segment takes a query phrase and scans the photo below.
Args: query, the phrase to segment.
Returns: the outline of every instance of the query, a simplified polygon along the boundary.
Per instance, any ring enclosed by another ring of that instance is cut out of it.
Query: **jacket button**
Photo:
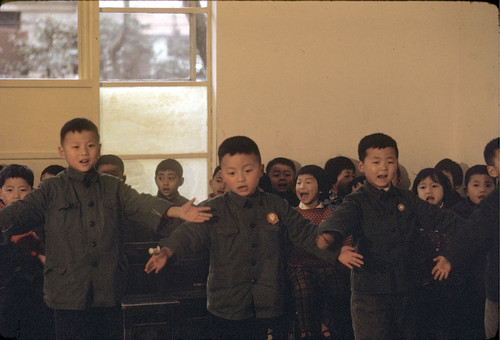
[[[92,248],[93,247],[96,247],[96,242],[95,241],[91,243]]]
[[[90,221],[89,224],[92,228],[93,227],[95,226],[95,222],[94,221]]]
[[[92,267],[97,267],[97,261],[92,261],[91,264]]]
[[[88,204],[89,207],[93,207],[94,206],[94,202],[92,201],[91,200]]]
[[[256,224],[255,223],[251,223],[250,225],[250,229],[251,227],[252,229],[256,227]]]

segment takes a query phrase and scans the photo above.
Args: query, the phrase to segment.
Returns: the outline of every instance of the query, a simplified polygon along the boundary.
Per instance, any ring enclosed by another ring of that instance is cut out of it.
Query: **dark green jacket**
[[[308,220],[304,218],[282,198],[272,194],[257,192],[250,198],[245,198],[230,192],[201,203],[200,206],[210,206],[213,217],[207,222],[199,224],[186,223],[177,228],[170,237],[161,241],[162,245],[170,248],[178,255],[183,257],[205,247],[210,249],[210,265],[207,283],[207,307],[210,313],[227,320],[243,320],[254,316],[258,318],[272,318],[282,314],[284,287],[284,261],[285,241],[289,240],[299,246],[332,263],[336,262],[336,255],[329,251],[321,250],[316,247],[316,227]]]
[[[364,186],[354,193],[348,195],[332,215],[318,226],[319,232],[326,232],[333,233],[336,240],[334,248],[342,246],[342,240],[352,234],[354,250],[364,256],[364,264],[359,268],[355,267],[351,272],[351,291],[358,293],[375,294],[389,294],[410,292],[416,286],[415,243],[419,228],[430,230],[437,229],[453,236],[457,228],[462,225],[464,221],[450,211],[439,208],[420,199],[412,192],[391,186],[388,191],[378,190],[366,180]]]
[[[170,206],[170,202],[139,193],[113,176],[101,175],[94,171],[90,172],[87,176],[68,167],[56,177],[44,180],[39,188],[24,198],[0,210],[0,226],[5,240],[13,234],[19,234],[29,230],[30,225],[43,224],[45,231],[46,253],[46,264],[44,276],[44,294],[47,305],[53,309],[82,310],[89,307],[107,307],[116,306],[122,295],[125,270],[127,265],[123,250],[123,220],[133,221],[139,226],[155,229]]]

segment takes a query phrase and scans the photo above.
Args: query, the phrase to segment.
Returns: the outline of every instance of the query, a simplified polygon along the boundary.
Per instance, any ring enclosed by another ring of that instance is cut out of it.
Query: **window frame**
[[[143,81],[130,81],[126,80],[122,81],[101,81],[99,78],[99,93],[101,87],[180,87],[178,86],[187,87],[191,86],[200,87],[205,87],[207,92],[207,108],[206,117],[207,131],[206,152],[165,154],[161,153],[157,154],[137,154],[117,155],[125,161],[130,160],[165,159],[169,158],[180,159],[206,159],[206,167],[207,171],[205,175],[206,180],[207,194],[209,185],[208,180],[211,175],[213,153],[212,148],[213,135],[212,128],[213,123],[212,112],[212,62],[211,58],[212,54],[212,43],[211,39],[212,35],[212,5],[211,1],[207,1],[207,7],[159,8],[128,8],[100,7],[96,0],[98,13],[97,18],[97,25],[99,25],[99,17],[100,13],[151,13],[174,14],[183,14],[187,13],[192,14],[202,13],[206,14],[207,25],[206,32],[206,80],[196,81],[196,67],[195,69],[197,51],[196,44],[196,19],[195,15],[191,15],[190,20],[190,80],[165,80]],[[96,58],[94,65],[99,65],[99,51]],[[204,200],[197,197],[199,201]],[[101,117],[102,111],[98,116]]]
[[[0,87],[19,88],[29,87],[32,88],[55,88],[59,87],[78,88],[89,88],[93,86],[91,68],[92,53],[94,52],[96,46],[92,42],[94,41],[93,36],[94,31],[92,25],[92,1],[84,1],[78,0],[77,3],[78,54],[78,79],[54,79],[28,78],[24,79],[18,78],[4,78],[0,79]]]

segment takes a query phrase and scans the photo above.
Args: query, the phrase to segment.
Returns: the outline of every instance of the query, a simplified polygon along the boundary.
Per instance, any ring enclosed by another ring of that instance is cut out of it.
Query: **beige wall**
[[[432,166],[443,157],[449,157],[470,166],[482,162],[482,150],[486,142],[499,135],[498,13],[495,6],[482,3],[450,2],[397,2],[219,1],[216,5],[215,49],[214,96],[215,134],[217,144],[227,137],[238,134],[249,135],[260,145],[264,163],[277,156],[289,157],[303,164],[317,164],[322,166],[327,159],[340,154],[355,158],[358,139],[372,132],[386,132],[399,142],[401,163],[411,175],[424,167]],[[99,103],[95,101],[96,81],[91,87],[71,88],[0,88],[0,164],[17,160],[34,167],[36,176],[44,166],[58,161],[57,149],[59,129],[66,120],[78,116],[85,116],[97,122],[99,117]]]
[[[483,162],[482,151],[486,142],[499,135],[498,64],[498,13],[496,7],[482,3],[450,2],[327,2],[224,1],[217,3],[217,34],[215,111],[217,123],[216,133],[218,144],[227,137],[239,134],[248,135],[260,145],[264,163],[277,156],[289,157],[301,163],[323,165],[328,158],[341,155],[357,159],[357,144],[362,137],[373,132],[384,132],[397,139],[400,150],[400,162],[412,178],[423,167],[433,166],[445,156],[469,165]]]

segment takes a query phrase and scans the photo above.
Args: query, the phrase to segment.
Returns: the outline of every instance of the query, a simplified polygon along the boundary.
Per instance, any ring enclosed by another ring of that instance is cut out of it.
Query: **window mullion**
[[[196,30],[197,19],[196,14],[190,14],[189,23],[190,21],[190,76],[190,80],[192,81],[196,81],[196,63],[197,49],[196,45],[197,37],[197,28]]]

